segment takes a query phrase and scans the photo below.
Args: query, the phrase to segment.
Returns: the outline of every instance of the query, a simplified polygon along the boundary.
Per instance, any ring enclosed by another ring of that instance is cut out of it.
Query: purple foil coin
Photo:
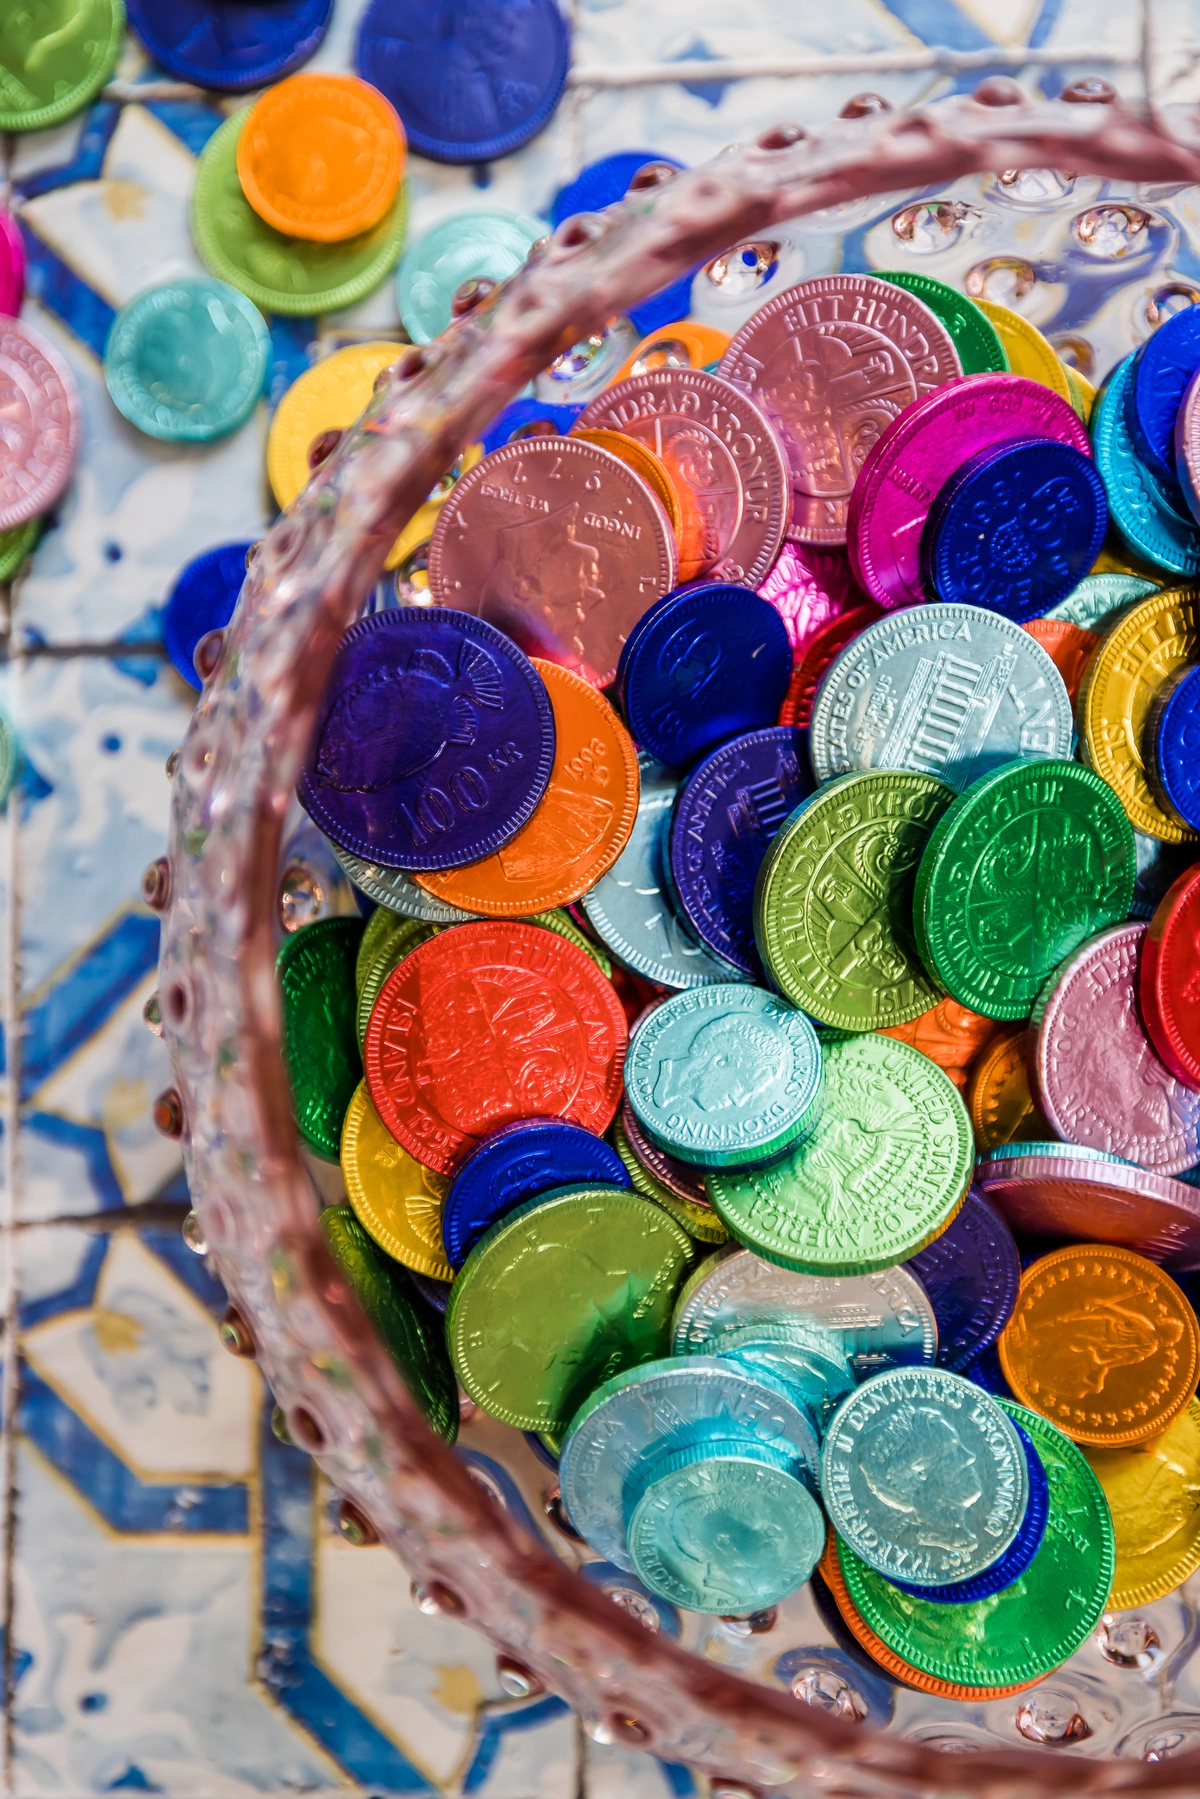
[[[905,1265],[920,1278],[933,1307],[938,1327],[937,1364],[961,1373],[997,1339],[1015,1307],[1021,1272],[1019,1255],[1009,1226],[973,1186],[959,1212],[944,1232]]]
[[[713,752],[688,776],[678,795],[669,835],[668,864],[677,905],[703,945],[753,979],[761,974],[754,933],[754,886],[767,848],[791,812],[814,787],[808,772],[803,733],[792,728],[776,726],[733,738]]]
[[[342,638],[315,722],[307,764],[297,789],[302,804],[321,830],[343,849],[382,866],[428,871],[460,866],[493,854],[527,822],[548,784],[555,748],[553,712],[544,683],[525,655],[492,625],[457,610],[396,607],[360,619]]]
[[[1042,1108],[1050,1124],[1064,1140],[1123,1158],[1157,1174],[1169,1176],[1190,1169],[1200,1161],[1200,1095],[1176,1079],[1158,1058],[1142,1025],[1137,1006],[1139,956],[1147,925],[1131,922],[1102,932],[1091,939],[1060,968],[1051,988],[1039,1000],[1031,1024],[1036,1030],[1036,1076]]]
[[[925,588],[920,573],[920,541],[927,514],[939,490],[970,456],[985,448],[1030,436],[1056,440],[1091,455],[1086,429],[1067,402],[1041,384],[1014,374],[981,373],[952,380],[907,407],[881,435],[868,453],[850,499],[846,543],[853,571],[865,591],[886,609],[915,605],[933,597]]]
[[[794,662],[798,659],[813,636],[825,626],[844,613],[865,603],[866,597],[855,580],[845,551],[839,547],[826,548],[786,541],[767,577],[757,586],[758,594],[777,609],[787,629]]]
[[[19,314],[24,294],[26,259],[23,237],[15,220],[8,211],[0,206],[0,313],[14,317]]]

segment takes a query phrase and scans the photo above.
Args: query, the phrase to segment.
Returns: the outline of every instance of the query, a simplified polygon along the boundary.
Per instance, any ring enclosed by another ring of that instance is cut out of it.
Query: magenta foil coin
[[[1153,1172],[1169,1176],[1192,1168],[1200,1159],[1200,1094],[1180,1083],[1158,1058],[1140,1021],[1136,1003],[1139,959],[1147,925],[1134,921],[1094,936],[1064,964],[1036,1007],[1031,1024],[1036,1030],[1035,1073],[1043,1112],[1064,1140],[1115,1155]]]
[[[1031,1153],[980,1158],[976,1178],[977,1186],[1000,1211],[1012,1229],[1021,1236],[1105,1243],[1128,1248],[1158,1263],[1179,1269],[1200,1267],[1200,1192],[1181,1181],[1120,1161],[1081,1156],[1074,1146],[1035,1143],[1003,1146]]]
[[[1189,382],[1175,419],[1174,432],[1175,468],[1177,481],[1192,516],[1200,523],[1200,371]]]
[[[866,598],[854,577],[845,551],[839,547],[827,548],[789,541],[784,544],[770,572],[757,588],[761,597],[771,602],[784,621],[795,662],[817,632],[842,614],[863,604]]]
[[[921,578],[920,541],[930,507],[945,482],[976,452],[1021,438],[1041,437],[1067,444],[1091,456],[1086,428],[1068,404],[1047,387],[1018,375],[981,372],[951,381],[912,404],[880,437],[866,458],[849,503],[846,545],[853,571],[866,592],[885,608],[893,609],[932,600]]]
[[[0,314],[16,317],[20,310],[24,294],[26,259],[23,237],[15,220],[8,211],[0,206]]]
[[[16,319],[0,317],[0,417],[3,421],[3,455],[0,459],[0,531],[20,525],[49,509],[66,488],[73,470],[81,437],[81,412],[75,381],[64,359],[38,334]]]

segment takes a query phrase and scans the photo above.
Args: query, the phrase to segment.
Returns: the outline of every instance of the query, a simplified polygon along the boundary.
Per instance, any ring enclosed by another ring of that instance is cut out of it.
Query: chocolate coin
[[[1018,1142],[1045,1141],[1052,1133],[1031,1091],[1025,1057],[1025,1025],[1018,1029],[1001,1033],[983,1050],[971,1073],[966,1096],[978,1150],[982,1154],[999,1145]]]
[[[411,951],[435,934],[439,927],[425,922],[408,918],[399,918],[383,939],[375,945],[369,958],[363,962],[361,947],[356,968],[357,995],[356,1030],[360,1051],[364,1044],[371,1013],[388,976]],[[362,978],[358,981],[358,966],[362,966]]]
[[[654,1177],[656,1182],[691,1205],[712,1211],[701,1172],[696,1166],[671,1156],[648,1136],[626,1098],[621,1105],[619,1121],[630,1149],[643,1168]]]
[[[778,724],[804,729],[809,727],[814,698],[825,673],[839,653],[882,615],[881,610],[873,601],[841,612],[812,634],[795,662],[791,679],[778,719]]]
[[[1067,621],[1043,616],[1025,622],[1023,628],[1045,649],[1061,675],[1071,704],[1075,704],[1087,666],[1099,645],[1099,635]]]
[[[646,1138],[627,1102],[623,1102],[620,1113],[614,1118],[608,1133],[609,1140],[628,1176],[634,1190],[661,1207],[697,1242],[710,1246],[728,1244],[729,1233],[713,1211],[705,1193],[702,1201],[681,1194],[677,1185],[669,1186],[652,1171],[649,1157],[635,1152],[628,1128],[629,1124],[639,1131],[639,1142],[650,1147],[658,1157],[682,1169],[685,1165],[669,1158]]]
[[[354,966],[363,927],[360,917],[330,917],[306,926],[286,938],[278,950],[277,967],[283,1010],[283,1041],[296,1123],[307,1147],[319,1158],[337,1162],[343,1119],[361,1077],[362,1065],[355,1033]]]
[[[976,1176],[980,1188],[1022,1238],[1087,1239],[1131,1249],[1149,1260],[1183,1268],[1200,1265],[1200,1194],[1184,1181],[1144,1170],[1115,1157],[1081,1146],[1051,1142],[1022,1142],[997,1146],[980,1157]]]
[[[1146,772],[1152,792],[1168,816],[1175,815],[1191,834],[1200,833],[1200,667],[1189,665],[1176,670],[1158,690],[1147,718],[1144,747]]]
[[[419,886],[407,872],[372,862],[352,854],[335,843],[331,845],[338,862],[353,883],[380,907],[385,907],[397,914],[443,924],[469,922],[475,915],[436,899]]]
[[[1002,1591],[1022,1575],[1034,1558],[1044,1538],[1049,1512],[1049,1485],[1039,1457],[1027,1432],[1014,1419],[1014,1426],[1025,1457],[1028,1476],[1028,1496],[1025,1513],[1017,1534],[1003,1555],[982,1572],[964,1580],[940,1587],[923,1587],[901,1580],[892,1582],[902,1591],[915,1597],[942,1604],[970,1604]]]
[[[1072,393],[1065,366],[1047,339],[1025,318],[1011,309],[983,299],[974,302],[996,331],[1006,356],[1010,370],[1017,375],[1045,385],[1068,403],[1072,404]]]
[[[454,1272],[446,1256],[440,1217],[448,1183],[446,1177],[416,1161],[386,1129],[372,1105],[365,1081],[358,1086],[347,1109],[341,1135],[340,1158],[347,1196],[362,1227],[388,1255],[418,1275],[448,1283]]]
[[[1200,1090],[1200,977],[1197,972],[1197,947],[1200,942],[1200,867],[1186,871],[1169,889],[1152,918],[1141,947],[1138,986],[1141,1018],[1159,1058],[1172,1075],[1190,1089]]]
[[[996,328],[978,306],[957,289],[932,277],[918,273],[890,271],[875,271],[877,278],[901,286],[921,299],[941,321],[950,334],[958,351],[964,374],[1008,372],[1008,360]]]
[[[0,469],[0,530],[9,530],[48,510],[64,491],[72,475],[82,436],[82,421],[77,385],[66,362],[49,343],[22,321],[0,316],[0,414],[4,420],[4,457]]]
[[[518,1205],[558,1186],[598,1184],[627,1188],[632,1184],[618,1156],[603,1139],[580,1127],[557,1119],[530,1119],[504,1126],[484,1138],[457,1167],[442,1208],[442,1231],[450,1266],[457,1271],[486,1230]]]
[[[1162,1435],[1131,1448],[1112,1450],[1088,1448],[1085,1455],[1100,1483],[1112,1515],[1117,1561],[1108,1610],[1117,1611],[1143,1607],[1177,1589],[1200,1565],[1200,1403],[1192,1399]]]
[[[731,1359],[752,1374],[763,1373],[798,1394],[815,1421],[820,1435],[841,1402],[857,1385],[848,1360],[834,1335],[791,1319],[776,1318],[738,1326],[718,1336],[712,1346],[712,1353]]]
[[[969,1067],[977,1052],[995,1033],[994,1021],[963,1006],[946,995],[927,1011],[902,1025],[877,1027],[880,1033],[911,1045],[944,1069],[957,1087],[963,1091],[967,1085]]]
[[[1168,485],[1159,480],[1139,459],[1126,420],[1126,399],[1133,359],[1131,354],[1112,371],[1094,408],[1091,426],[1096,463],[1105,485],[1110,513],[1122,537],[1137,557],[1184,577],[1200,576],[1200,533],[1173,481]]]
[[[862,605],[866,597],[855,580],[845,551],[837,547],[829,549],[786,541],[766,577],[758,585],[758,593],[775,607],[785,623],[795,663],[817,633],[839,616]]]
[[[938,1329],[938,1364],[961,1373],[998,1338],[1015,1305],[1021,1274],[1020,1258],[1007,1223],[973,1186],[958,1213],[942,1234],[910,1260],[911,1270],[918,1276],[934,1308]]]
[[[1174,434],[1177,416],[1190,382],[1200,366],[1200,320],[1189,306],[1166,318],[1133,356],[1131,377],[1125,392],[1125,417],[1140,459],[1161,482],[1176,483]]]
[[[1089,630],[1107,629],[1120,611],[1155,591],[1156,584],[1139,576],[1110,572],[1090,574],[1083,579],[1069,596],[1047,611],[1043,623],[1061,619]]]

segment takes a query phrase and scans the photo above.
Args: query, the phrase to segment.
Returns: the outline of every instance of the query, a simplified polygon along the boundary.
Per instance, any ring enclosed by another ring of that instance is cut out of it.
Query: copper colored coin
[[[1048,1418],[1073,1440],[1101,1447],[1116,1447],[1146,1440],[1162,1432],[1193,1396],[1200,1367],[1200,1329],[1188,1300],[1170,1276],[1146,1258],[1120,1247],[1092,1243],[1052,1251],[1025,1270],[1014,1314],[997,1342],[1001,1367],[1017,1399]]]
[[[838,615],[809,639],[799,660],[795,664],[787,693],[782,704],[778,724],[804,729],[809,726],[815,693],[823,676],[839,653],[867,626],[884,616],[883,610],[870,600]]]
[[[994,1033],[995,1021],[972,1011],[946,995],[931,1008],[906,1024],[879,1028],[878,1032],[908,1043],[944,1069],[956,1086],[963,1090],[967,1083],[969,1067],[978,1050]]]
[[[600,1134],[608,1127],[620,1100],[627,1031],[624,1012],[611,986],[584,951],[548,930],[508,920],[486,920],[449,929],[417,948],[388,978],[373,1009],[364,1045],[364,1065],[369,1092],[378,1114],[396,1140],[426,1166],[448,1175],[482,1135],[505,1124],[536,1117],[562,1118]]]
[[[1186,870],[1166,892],[1149,924],[1143,944],[1139,972],[1139,995],[1142,1019],[1158,1056],[1174,1077],[1191,1089],[1200,1090],[1200,865]]]
[[[0,457],[0,530],[12,529],[47,511],[60,496],[71,477],[82,436],[82,422],[78,389],[69,367],[56,350],[28,325],[14,318],[0,317],[0,418],[3,422],[3,453]]]
[[[760,307],[733,338],[719,368],[723,377],[752,395],[779,430],[792,474],[793,502],[790,535],[801,541],[829,544],[845,543],[848,500],[866,455],[886,427],[912,402],[963,372],[951,335],[926,305],[904,289],[872,276],[842,273],[803,281]]]
[[[1073,707],[1087,666],[1100,642],[1100,635],[1063,619],[1037,618],[1026,622],[1023,627],[1048,653],[1062,676]]]
[[[691,1204],[711,1210],[711,1203],[699,1169],[676,1160],[656,1145],[647,1136],[626,1099],[621,1106],[621,1119],[629,1145],[637,1159],[669,1192]]]
[[[554,716],[555,753],[548,786],[527,824],[496,853],[482,860],[442,872],[413,876],[429,893],[467,911],[485,915],[525,918],[569,903],[591,888],[617,859],[629,839],[637,813],[639,786],[637,754],[630,736],[610,705],[588,682],[556,664],[534,660],[548,690]]]
[[[795,662],[814,636],[837,617],[869,602],[853,576],[846,552],[839,547],[827,548],[786,541],[766,578],[757,586],[760,597],[768,600],[783,617]]]
[[[1036,1030],[1035,1073],[1042,1110],[1059,1138],[1112,1154],[1169,1177],[1200,1163],[1200,1094],[1178,1080],[1160,1060],[1145,1031],[1137,1008],[1138,966],[1147,924],[1132,921],[1094,936],[1059,968],[1048,991],[1040,996],[1032,1023]]]
[[[1038,1684],[1045,1676],[1015,1686],[986,1688],[962,1686],[927,1674],[903,1660],[877,1637],[859,1613],[848,1591],[838,1558],[836,1533],[830,1527],[818,1569],[847,1627],[857,1642],[884,1670],[909,1686],[938,1697],[964,1701],[981,1701],[1010,1696]],[[953,1607],[946,1607],[949,1613],[948,1624],[952,1622]]]
[[[523,438],[493,451],[460,477],[444,504],[430,540],[428,572],[432,603],[475,613],[503,631],[526,652],[570,668],[598,688],[612,683],[625,637],[648,607],[676,584],[676,539],[662,506],[644,481],[610,452],[569,436]]]
[[[667,468],[682,508],[679,578],[685,582],[704,572],[717,580],[754,587],[765,578],[781,546],[790,512],[789,470],[775,429],[755,403],[725,381],[701,369],[665,366],[618,382],[594,399],[580,416],[575,429],[615,429],[646,444]]]
[[[1189,1184],[1071,1146],[1032,1141],[1026,1145],[1009,1145],[1019,1153],[981,1155],[976,1182],[1016,1231],[1024,1236],[1055,1239],[1087,1239],[1117,1245],[1176,1270],[1200,1266],[1200,1191]]]
[[[1054,1135],[1031,1091],[1025,1057],[1026,1030],[1023,1024],[1019,1029],[1002,1033],[984,1046],[970,1072],[966,1097],[977,1146],[981,1154],[996,1146],[1014,1142],[1044,1142]]]

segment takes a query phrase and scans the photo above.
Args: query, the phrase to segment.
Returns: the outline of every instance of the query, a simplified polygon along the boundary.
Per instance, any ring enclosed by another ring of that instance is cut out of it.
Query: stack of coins
[[[326,917],[287,936],[279,955],[284,1041],[298,1128],[312,1157],[340,1164],[346,1199],[325,1211],[327,1241],[436,1429],[455,1435],[454,1390],[558,1468],[560,1516],[589,1553],[635,1577],[656,1601],[725,1618],[762,1613],[813,1580],[864,1650],[899,1681],[962,1701],[1015,1692],[1043,1678],[1079,1648],[1105,1611],[1166,1594],[1200,1564],[1200,1327],[1176,1275],[1200,1266],[1200,780],[1200,595],[1178,581],[1200,567],[1200,330],[1179,313],[1094,393],[1024,318],[925,278],[843,273],[774,294],[728,338],[670,294],[556,364],[461,457],[399,547],[395,587],[341,641],[297,795],[359,894],[361,917]],[[294,384],[277,413],[267,460],[285,506],[364,403],[394,344],[343,348]],[[247,546],[228,545],[184,570],[167,616],[181,673],[230,614]],[[479,280],[504,233],[493,216],[402,274],[414,336],[445,325],[455,279]],[[585,171],[583,205],[607,205],[651,155],[634,151]],[[261,149],[250,115],[237,156],[248,205]]]

